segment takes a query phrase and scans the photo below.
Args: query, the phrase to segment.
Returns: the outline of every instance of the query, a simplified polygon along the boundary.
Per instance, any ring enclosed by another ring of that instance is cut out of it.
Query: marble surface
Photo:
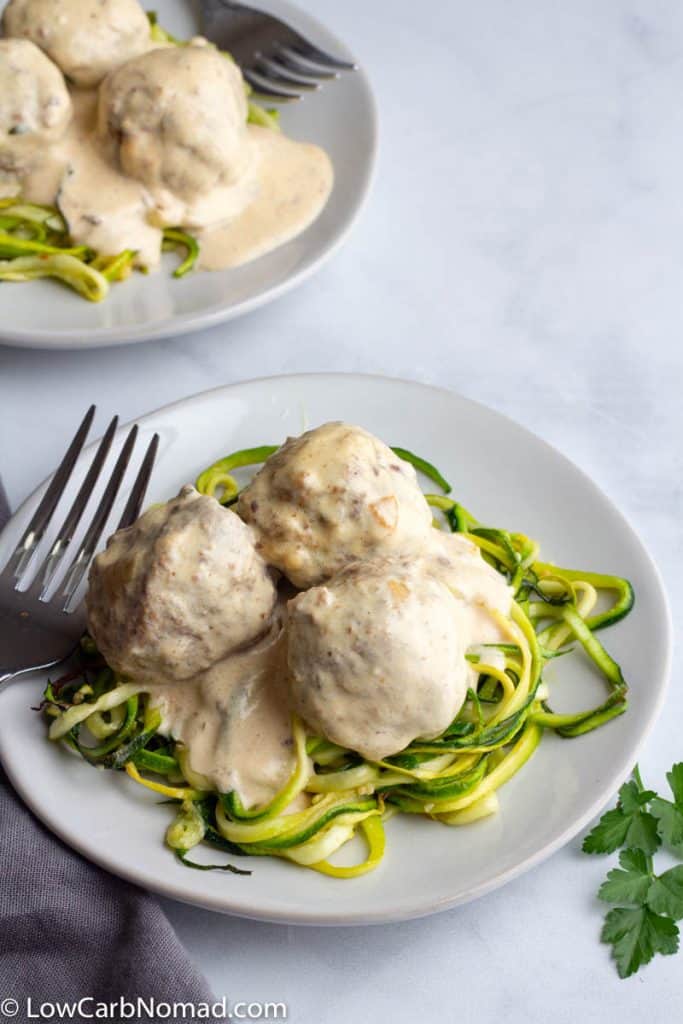
[[[318,369],[377,372],[443,384],[503,410],[553,442],[598,480],[636,526],[663,570],[677,623],[683,610],[682,455],[683,204],[681,186],[683,147],[683,9],[671,0],[577,0],[572,4],[486,2],[421,5],[408,0],[369,4],[356,0],[308,0],[306,5],[341,33],[371,72],[379,101],[382,137],[379,172],[371,202],[342,252],[303,288],[245,319],[202,334],[126,349],[56,354],[0,349],[0,468],[14,506],[53,467],[71,425],[90,400],[100,404],[100,427],[114,410],[127,418],[209,386],[266,374]],[[298,929],[245,922],[167,903],[169,917],[218,992],[233,999],[286,1000],[296,1024],[335,1024],[355,1018],[404,1024],[420,1018],[455,1019],[466,1005],[469,1020],[587,1024],[607,1019],[664,1024],[675,1021],[683,992],[682,958],[660,958],[633,980],[619,981],[598,938],[601,910],[594,896],[606,864],[580,855],[578,839],[533,872],[475,904],[431,919],[367,929]],[[641,761],[645,781],[661,786],[671,761],[683,758],[680,724],[683,709],[678,658],[668,704]]]

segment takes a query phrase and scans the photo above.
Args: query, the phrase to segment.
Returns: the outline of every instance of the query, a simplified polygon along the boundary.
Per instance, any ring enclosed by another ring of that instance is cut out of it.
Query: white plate
[[[505,417],[457,395],[413,383],[353,375],[306,375],[259,380],[211,391],[153,413],[141,421],[143,440],[158,430],[162,444],[148,500],[166,499],[217,457],[235,449],[276,441],[333,417],[362,424],[390,443],[406,446],[434,461],[450,478],[459,499],[486,523],[521,530],[541,540],[543,555],[559,564],[625,575],[633,581],[638,599],[632,615],[603,635],[632,686],[629,712],[596,732],[572,741],[545,735],[537,754],[501,792],[500,815],[458,830],[407,815],[389,822],[386,858],[377,871],[353,881],[334,880],[275,860],[259,859],[244,862],[254,869],[251,877],[194,872],[179,865],[162,843],[170,812],[123,775],[98,771],[45,740],[45,724],[28,706],[36,704],[44,679],[16,682],[0,698],[0,757],[14,785],[39,817],[70,845],[112,872],[174,898],[216,910],[260,919],[321,924],[380,922],[427,914],[478,897],[530,868],[574,836],[598,812],[630,770],[662,704],[669,670],[671,622],[659,574],[631,527],[595,485],[557,451]],[[561,709],[581,706],[602,694],[602,686],[579,652],[553,666],[553,702]],[[42,488],[31,497],[0,538],[0,565],[39,497]]]
[[[280,105],[283,131],[295,138],[320,144],[331,156],[335,171],[335,185],[330,199],[318,219],[296,239],[253,262],[231,270],[193,273],[178,281],[170,275],[177,262],[172,255],[165,257],[160,271],[148,277],[138,274],[114,288],[101,304],[91,304],[57,282],[48,280],[17,284],[0,284],[0,343],[43,348],[82,348],[144,341],[208,327],[250,311],[284,293],[316,271],[344,239],[359,212],[370,185],[377,147],[375,106],[368,79],[362,70],[344,75],[298,102]],[[348,48],[316,20],[284,0],[270,0],[263,5],[330,52],[351,59]],[[181,38],[189,38],[201,29],[190,0],[143,0],[143,6],[156,9],[162,25]]]

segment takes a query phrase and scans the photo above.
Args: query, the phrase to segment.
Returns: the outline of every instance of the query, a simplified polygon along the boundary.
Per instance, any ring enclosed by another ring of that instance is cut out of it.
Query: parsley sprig
[[[625,979],[650,961],[656,953],[667,955],[675,953],[679,946],[679,928],[675,922],[683,918],[683,863],[656,875],[652,857],[662,845],[683,861],[683,762],[674,765],[667,777],[674,800],[663,798],[644,788],[638,768],[633,769],[632,779],[620,787],[617,807],[606,812],[584,840],[582,849],[587,853],[608,854],[620,848],[619,867],[610,870],[598,893],[599,899],[617,905],[607,913],[601,935],[602,941],[611,945],[619,976]]]

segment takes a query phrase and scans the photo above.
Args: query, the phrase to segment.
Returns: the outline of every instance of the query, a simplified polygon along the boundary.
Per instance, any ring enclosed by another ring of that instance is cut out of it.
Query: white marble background
[[[307,0],[306,5],[343,36],[372,74],[379,101],[382,137],[380,168],[371,202],[342,252],[303,288],[241,321],[197,335],[128,348],[74,354],[0,350],[0,467],[13,505],[53,468],[71,425],[91,399],[100,405],[100,427],[114,410],[126,418],[210,386],[266,374],[316,369],[379,372],[446,385],[507,412],[561,448],[595,478],[636,525],[663,569],[677,621],[683,606],[682,490],[683,278],[683,8],[673,0],[543,0],[417,3],[413,0]],[[660,959],[631,981],[619,981],[598,938],[601,909],[593,898],[606,865],[580,855],[578,839],[538,869],[477,903],[431,919],[369,929],[300,929],[245,922],[167,903],[168,914],[217,991],[235,999],[285,999],[295,1024],[334,1024],[355,1019],[403,1024],[417,1019],[576,1024],[613,1020],[669,1024],[679,1019],[683,985],[683,957]],[[646,781],[660,786],[672,761],[683,758],[680,658],[667,708],[641,761]]]

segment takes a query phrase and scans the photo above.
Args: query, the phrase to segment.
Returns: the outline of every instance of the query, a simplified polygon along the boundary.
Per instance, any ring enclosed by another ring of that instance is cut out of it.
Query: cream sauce
[[[504,656],[480,646],[507,641],[490,610],[509,614],[511,590],[467,539],[432,533],[420,556],[403,565],[392,592],[400,618],[402,583],[418,590],[423,615],[410,614],[396,622],[404,643],[393,655],[395,664],[388,664],[385,633],[375,631],[373,651],[363,650],[358,680],[366,670],[376,668],[374,683],[386,672],[385,684],[379,683],[374,691],[356,692],[327,686],[313,725],[326,735],[377,758],[404,747],[414,736],[439,733],[452,720],[464,698],[466,688],[476,683],[477,669],[464,661],[467,650],[478,654],[490,664],[504,668]],[[207,778],[219,792],[236,791],[247,807],[265,803],[284,785],[293,768],[291,721],[292,695],[287,666],[287,643],[283,608],[269,634],[254,646],[225,658],[191,679],[148,688],[163,715],[162,732],[186,744],[191,769]],[[342,653],[351,645],[348,634],[340,635],[349,608],[338,605],[328,613],[321,609],[333,632],[325,635],[325,655],[334,643]],[[403,685],[407,668],[417,661],[426,672],[420,689]],[[423,572],[445,584],[451,594],[423,590],[418,578]],[[372,594],[368,620],[376,627],[383,599],[381,592]],[[309,680],[316,675],[315,652],[304,651]],[[438,663],[446,654],[451,663],[450,679]],[[387,703],[392,705],[391,722],[382,715]],[[298,710],[305,714],[311,702],[303,701]],[[313,590],[299,596],[310,604]],[[357,651],[350,664],[358,668]],[[428,676],[435,686],[429,693]],[[336,733],[341,723],[345,735]],[[398,683],[395,694],[388,691]]]
[[[55,183],[58,203],[76,243],[87,245],[99,253],[113,255],[125,249],[137,250],[139,265],[153,267],[158,264],[162,238],[161,228],[153,223],[154,204],[150,195],[141,183],[120,173],[106,159],[93,134],[97,93],[82,90],[74,95],[75,118],[61,145],[57,147],[40,175],[42,181],[33,183],[34,174],[26,185],[27,197],[34,191],[42,194],[42,202],[53,202]]]
[[[175,738],[187,746],[190,766],[220,792],[236,791],[248,808],[268,801],[285,783],[294,766],[290,713],[293,703],[318,731],[371,757],[382,757],[403,748],[415,735],[437,735],[452,719],[463,701],[467,686],[475,685],[477,670],[465,661],[465,652],[477,653],[489,663],[504,669],[504,655],[481,646],[508,641],[490,611],[510,612],[511,590],[468,540],[434,532],[421,555],[400,567],[389,596],[396,605],[396,628],[404,644],[391,652],[387,644],[388,634],[376,625],[381,618],[382,592],[374,593],[366,611],[374,632],[372,649],[359,647],[349,662],[355,679],[350,687],[348,673],[342,687],[330,687],[315,659],[335,646],[342,655],[351,648],[351,638],[343,632],[350,609],[342,604],[321,611],[329,626],[323,643],[304,650],[307,679],[328,684],[316,697],[314,714],[310,714],[310,701],[293,701],[287,666],[287,643],[283,608],[276,614],[274,624],[267,636],[252,646],[227,657],[189,679],[146,687],[163,714],[161,733]],[[417,606],[402,618],[403,584],[417,591]],[[432,587],[425,592],[419,578],[424,573],[447,585],[441,597]],[[416,662],[424,672],[420,687],[404,685]],[[354,685],[372,676],[372,689],[353,692]],[[313,590],[299,596],[310,604]],[[357,619],[358,594],[351,615]],[[447,658],[451,668],[438,664]]]
[[[428,571],[443,581],[459,601],[468,638],[468,646],[506,642],[506,636],[500,628],[492,611],[496,611],[505,616],[509,615],[512,597],[512,590],[502,577],[482,556],[476,545],[464,536],[433,529],[424,550],[418,561]]]
[[[293,745],[285,668],[286,654],[285,634],[280,619],[266,638],[251,648],[223,660],[186,682],[150,688],[154,703],[161,709],[163,717],[162,732],[187,745],[191,769],[207,778],[219,792],[237,791],[245,805],[252,806],[265,802],[284,785],[294,766]]]
[[[236,266],[256,258],[296,237],[318,217],[329,196],[333,175],[331,163],[326,153],[317,146],[296,142],[279,133],[263,127],[249,125],[248,130],[260,170],[254,182],[255,196],[231,222],[203,229],[198,236],[201,245],[199,266],[211,270]],[[188,216],[188,223],[192,222],[191,210]],[[209,219],[204,215],[204,224]]]
[[[204,192],[183,198],[162,187],[152,189],[123,173],[97,134],[97,90],[69,88],[75,114],[63,137],[42,150],[40,167],[26,170],[21,176],[6,172],[0,175],[0,196],[14,195],[19,187],[27,201],[59,205],[75,243],[87,245],[103,255],[114,255],[127,248],[137,251],[137,265],[153,270],[160,262],[163,226],[183,226],[201,242],[199,266],[212,271],[237,266],[280,246],[303,231],[319,214],[330,194],[334,174],[328,155],[316,146],[296,142],[270,129],[249,125],[244,132],[245,153],[239,178],[230,184],[219,182]]]

